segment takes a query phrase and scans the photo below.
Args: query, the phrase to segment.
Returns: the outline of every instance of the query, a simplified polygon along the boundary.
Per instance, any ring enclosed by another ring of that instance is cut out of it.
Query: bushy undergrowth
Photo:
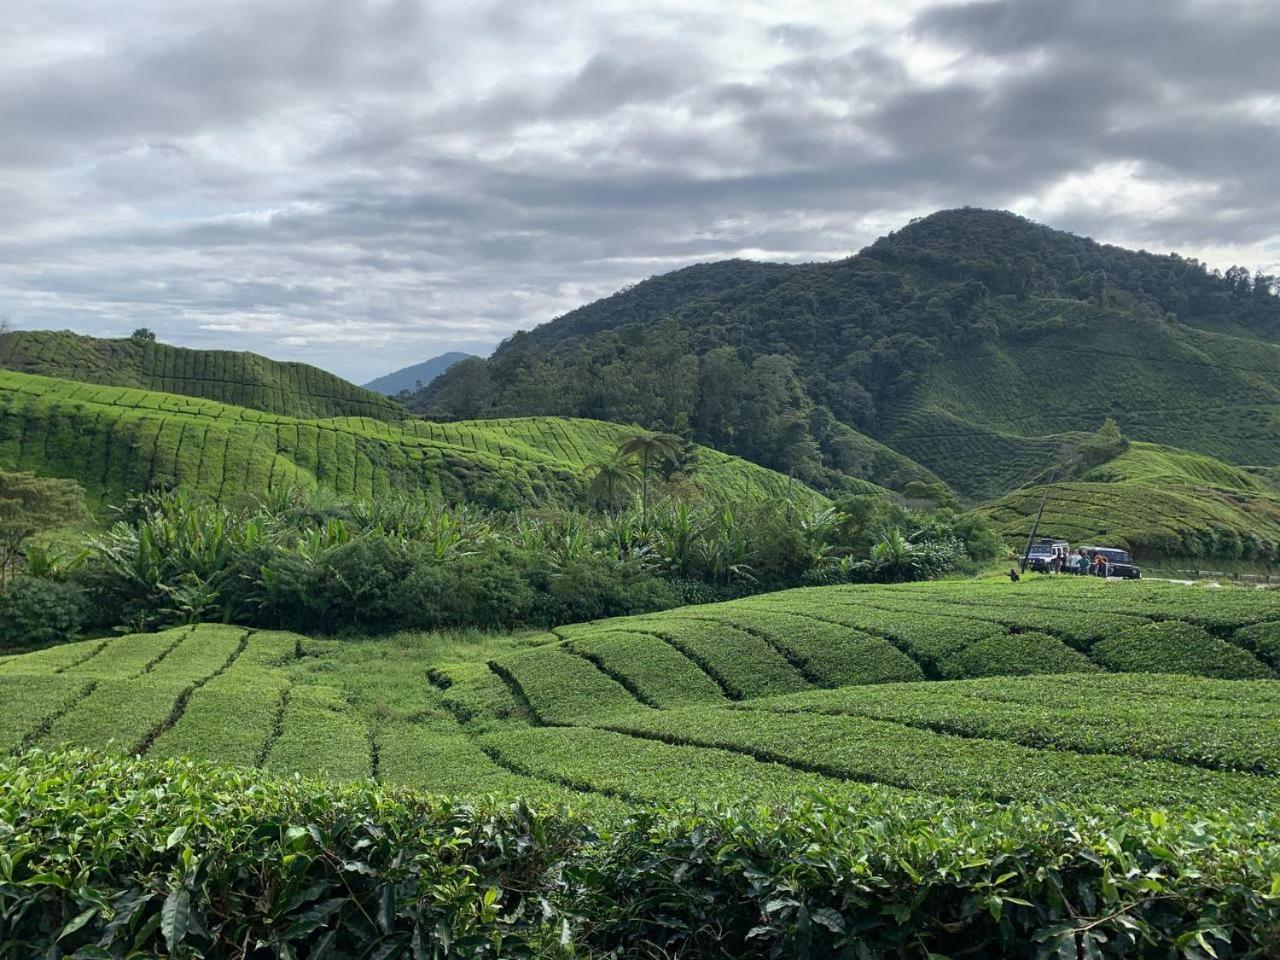
[[[86,601],[83,591],[72,585],[56,581],[23,576],[9,584],[6,592],[0,593],[0,650],[17,649],[28,646],[39,646],[65,642],[75,638],[87,618]]]
[[[366,785],[339,788],[212,769],[188,762],[97,761],[86,755],[29,754],[0,764],[0,956],[355,957],[681,956],[686,957],[1272,957],[1280,947],[1280,907],[1273,878],[1280,874],[1280,823],[1273,814],[1174,815],[1081,808],[981,805],[860,788],[855,803],[814,798],[769,810],[644,806],[602,831],[567,810],[536,810],[510,802],[459,803]]]
[[[490,628],[555,625],[634,613],[810,583],[929,579],[994,549],[990,527],[947,511],[922,514],[873,497],[850,501],[844,509],[805,510],[792,504],[692,505],[682,502],[662,504],[646,517],[636,510],[612,513],[484,511],[388,496],[371,503],[289,492],[235,509],[180,493],[149,495],[131,503],[122,519],[104,534],[88,539],[86,555],[64,563],[44,555],[37,566],[46,579],[65,581],[70,589],[47,589],[70,596],[81,591],[94,615],[91,627],[141,630],[182,623],[221,621],[304,632],[377,631],[475,626]]]

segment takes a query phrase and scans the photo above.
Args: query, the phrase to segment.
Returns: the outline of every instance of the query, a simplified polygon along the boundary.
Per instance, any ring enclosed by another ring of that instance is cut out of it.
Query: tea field
[[[1043,499],[1046,505],[1039,530],[1041,535],[1064,538],[1076,544],[1118,545],[1132,550],[1141,557],[1209,557],[1271,565],[1280,560],[1280,490],[1264,471],[1249,471],[1205,455],[1144,443],[1133,443],[1125,453],[1072,481],[1022,487],[982,508],[1009,542],[1024,542]]]
[[[197,397],[271,413],[310,418],[357,416],[392,421],[403,419],[405,411],[397,401],[359,387],[311,365],[277,361],[252,353],[188,349],[140,339],[104,339],[78,335],[69,331],[32,331],[12,331],[0,337],[0,369],[109,386],[117,386]]]
[[[0,747],[10,752],[71,746],[152,758],[192,757],[279,774],[375,781],[453,795],[525,795],[608,811],[647,801],[784,802],[814,791],[850,798],[870,786],[890,794],[1006,801],[1276,809],[1280,802],[1280,597],[1270,592],[1191,589],[1174,585],[1041,577],[1017,585],[991,581],[803,589],[523,635],[407,634],[377,640],[325,639],[211,624],[81,642],[0,660]]]
[[[120,503],[131,494],[159,487],[182,487],[224,501],[292,486],[311,488],[321,485],[343,495],[368,501],[394,489],[428,492],[452,501],[465,500],[498,507],[574,502],[586,489],[588,466],[612,459],[620,440],[635,433],[634,428],[594,421],[551,417],[446,423],[407,419],[395,423],[364,417],[299,418],[172,393],[87,383],[0,370],[0,468],[78,480],[98,508]],[[708,448],[699,448],[694,483],[709,498],[734,501],[784,497],[789,486],[786,476]],[[794,498],[815,503],[826,501],[799,482],[791,487]]]

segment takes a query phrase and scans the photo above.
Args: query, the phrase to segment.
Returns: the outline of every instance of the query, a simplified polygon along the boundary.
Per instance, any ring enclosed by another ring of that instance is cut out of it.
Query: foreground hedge
[[[98,761],[84,754],[32,754],[0,763],[0,957],[103,958],[131,956],[369,958],[564,956],[982,957],[1275,957],[1280,948],[1280,816],[1235,814],[1202,818],[1053,808],[995,808],[920,799],[870,788],[856,807],[809,799],[775,811],[644,810],[599,832],[569,811],[534,811],[518,803],[463,804],[365,786],[334,788],[300,781],[276,782],[184,762]]]

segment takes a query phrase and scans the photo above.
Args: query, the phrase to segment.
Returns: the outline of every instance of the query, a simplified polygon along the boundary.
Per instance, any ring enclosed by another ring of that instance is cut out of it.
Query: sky
[[[55,328],[116,337],[146,325],[168,343],[252,351],[316,364],[359,382],[451,349],[485,352],[505,337],[647,277],[700,261],[739,257],[795,262],[845,257],[915,216],[960,205],[1005,208],[1106,242],[1194,256],[1211,265],[1280,271],[1280,15],[1273,0],[1003,0],[963,4],[897,0],[697,0],[198,0],[12,0],[0,39],[0,316],[17,328]]]

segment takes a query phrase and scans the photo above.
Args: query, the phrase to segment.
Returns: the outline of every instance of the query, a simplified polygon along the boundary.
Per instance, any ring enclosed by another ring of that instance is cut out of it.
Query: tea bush
[[[1280,951],[1280,910],[1273,879],[1280,874],[1280,820],[1274,812],[1169,813],[1050,805],[999,806],[917,797],[866,786],[769,807],[640,805],[603,832],[567,809],[496,801],[465,803],[367,784],[339,787],[306,780],[284,781],[182,761],[96,760],[87,754],[36,755],[0,760],[0,958],[55,956],[292,957],[474,958],[579,956],[788,957],[982,956],[999,960],[1036,957],[1227,957],[1262,960]]]

